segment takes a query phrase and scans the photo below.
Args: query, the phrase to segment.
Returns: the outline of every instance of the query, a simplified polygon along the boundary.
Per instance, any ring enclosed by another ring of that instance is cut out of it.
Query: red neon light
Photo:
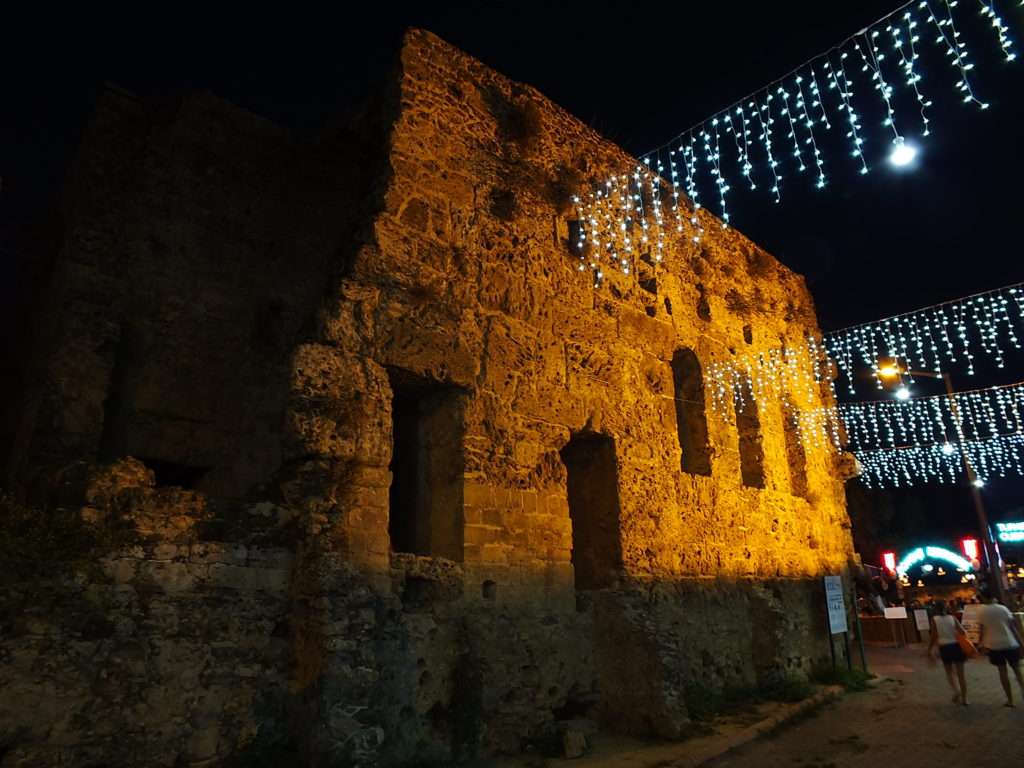
[[[882,556],[884,568],[888,571],[895,571],[896,567],[896,556],[894,552],[885,552]]]
[[[961,542],[962,548],[966,558],[969,560],[974,560],[978,559],[978,541],[974,538],[964,538]]]

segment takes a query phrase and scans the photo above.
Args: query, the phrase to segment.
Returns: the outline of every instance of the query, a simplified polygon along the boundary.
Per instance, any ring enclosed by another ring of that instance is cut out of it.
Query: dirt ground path
[[[1003,708],[1004,699],[995,670],[984,657],[967,663],[966,674],[970,706],[954,706],[941,665],[927,661],[921,645],[900,649],[877,647],[869,648],[869,663],[872,673],[892,679],[866,693],[850,694],[818,711],[814,716],[711,763],[716,768],[936,768],[961,765],[980,768],[1024,765],[1024,702],[1014,682],[1016,709]]]

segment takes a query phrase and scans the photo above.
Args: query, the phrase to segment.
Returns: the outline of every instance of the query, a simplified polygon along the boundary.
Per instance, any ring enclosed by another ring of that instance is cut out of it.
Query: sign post
[[[902,647],[906,645],[906,635],[903,621],[908,618],[907,609],[903,606],[897,606],[895,607],[885,607],[884,612],[885,619],[890,620],[890,627],[892,631],[895,647]],[[894,621],[899,621],[901,642],[896,636],[896,625]]]
[[[913,613],[915,621],[915,625],[919,634],[929,633],[929,641],[930,639],[930,624],[927,610],[923,609],[914,609]]]
[[[848,666],[852,665],[849,648],[848,629],[842,577],[837,575],[826,575],[824,579],[825,593],[829,627],[830,648],[832,652],[833,669],[835,669],[835,656],[833,636],[837,634],[844,634],[844,644]]]

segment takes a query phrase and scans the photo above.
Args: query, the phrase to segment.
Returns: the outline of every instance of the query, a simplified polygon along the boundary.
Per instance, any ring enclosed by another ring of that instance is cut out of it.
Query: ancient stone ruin
[[[410,31],[387,89],[359,116],[304,140],[208,94],[155,104],[110,87],[100,101],[68,177],[62,207],[63,234],[36,325],[39,335],[8,468],[0,613],[0,766],[192,766],[274,764],[389,766],[519,752],[583,718],[625,732],[677,738],[687,732],[689,695],[805,675],[830,654],[820,576],[843,571],[853,551],[835,454],[800,440],[784,411],[822,406],[826,391],[719,415],[711,411],[707,366],[819,332],[804,279],[701,209],[705,238],[670,241],[662,264],[640,258],[630,275],[608,270],[600,288],[580,268],[571,195],[636,162],[530,87],[511,82],[426,32]]]

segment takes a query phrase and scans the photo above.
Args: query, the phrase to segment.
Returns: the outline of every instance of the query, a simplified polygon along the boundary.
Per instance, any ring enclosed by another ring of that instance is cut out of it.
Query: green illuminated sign
[[[1020,542],[1024,541],[1024,522],[1011,522],[1007,523],[996,523],[997,533],[998,539],[1003,542]]]

